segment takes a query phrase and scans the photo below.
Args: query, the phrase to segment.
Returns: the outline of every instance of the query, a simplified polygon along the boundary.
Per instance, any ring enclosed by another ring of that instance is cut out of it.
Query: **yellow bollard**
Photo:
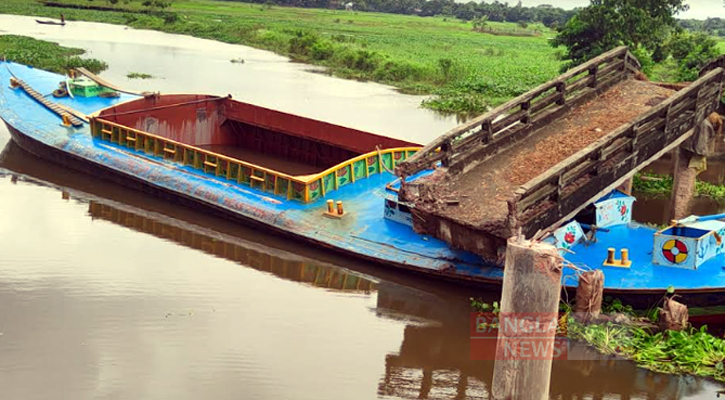
[[[615,262],[615,257],[614,259],[615,252],[615,248],[608,248],[608,252],[606,262],[606,264],[614,264]]]
[[[629,261],[628,254],[628,249],[626,248],[622,248],[621,251],[621,256],[620,265],[623,267],[630,267],[632,263],[630,259]]]
[[[327,211],[329,214],[333,214],[334,212],[334,200],[327,200]]]
[[[337,204],[337,213],[338,215],[342,215],[344,214],[343,205],[342,201],[338,201]]]
[[[62,116],[63,125],[67,127],[72,125],[70,121],[70,117],[67,113],[63,113]]]

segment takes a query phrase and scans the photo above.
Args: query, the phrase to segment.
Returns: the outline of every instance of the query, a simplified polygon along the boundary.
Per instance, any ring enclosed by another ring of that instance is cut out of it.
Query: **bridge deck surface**
[[[432,195],[415,207],[440,217],[453,220],[463,225],[486,231],[496,236],[506,237],[507,200],[512,198],[516,189],[560,162],[666,99],[675,91],[631,78],[614,86],[606,92],[566,114],[505,151],[483,162],[467,172],[453,176],[447,176],[440,171],[421,179],[435,184]]]

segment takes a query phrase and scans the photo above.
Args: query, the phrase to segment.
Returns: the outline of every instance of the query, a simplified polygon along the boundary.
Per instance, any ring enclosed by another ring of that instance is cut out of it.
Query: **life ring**
[[[662,247],[662,253],[665,258],[671,263],[675,264],[679,264],[683,262],[687,259],[688,255],[688,249],[684,242],[676,239],[671,239],[664,243]]]
[[[68,91],[64,88],[60,87],[58,88],[52,92],[52,95],[57,98],[60,98],[68,96]]]

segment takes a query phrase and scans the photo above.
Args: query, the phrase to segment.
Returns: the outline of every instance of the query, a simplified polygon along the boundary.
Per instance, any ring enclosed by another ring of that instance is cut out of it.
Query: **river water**
[[[488,297],[482,291],[442,284],[325,253],[110,184],[97,177],[68,171],[27,154],[12,143],[4,126],[0,127],[0,392],[0,399],[257,399],[488,398],[493,363],[471,360],[469,353],[469,297]],[[106,25],[75,22],[63,27],[36,26],[31,18],[0,15],[0,29],[88,49],[91,55],[107,61],[112,68],[102,76],[135,89],[227,94],[258,104],[408,140],[425,142],[455,125],[455,121],[417,108],[421,98],[401,95],[382,85],[339,80],[305,70],[303,66],[266,52],[191,38]],[[555,361],[552,382],[552,398],[663,399],[713,399],[720,386],[705,380],[653,374],[624,361]],[[152,73],[164,79],[134,82],[123,77],[129,71]],[[247,61],[241,66],[228,61],[240,57]]]

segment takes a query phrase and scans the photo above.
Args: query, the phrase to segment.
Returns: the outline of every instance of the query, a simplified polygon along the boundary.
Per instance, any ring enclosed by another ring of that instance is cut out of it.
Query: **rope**
[[[393,175],[395,175],[395,173],[388,168],[383,161],[382,157],[382,153],[378,145],[376,145],[376,150],[378,154],[379,160],[380,158],[380,163],[384,170],[389,173]]]
[[[189,105],[212,101],[217,101],[227,99],[231,99],[231,95],[223,97],[219,96],[198,100],[161,106],[141,109],[115,113],[110,114],[98,115],[103,118],[119,116],[159,110]]]

